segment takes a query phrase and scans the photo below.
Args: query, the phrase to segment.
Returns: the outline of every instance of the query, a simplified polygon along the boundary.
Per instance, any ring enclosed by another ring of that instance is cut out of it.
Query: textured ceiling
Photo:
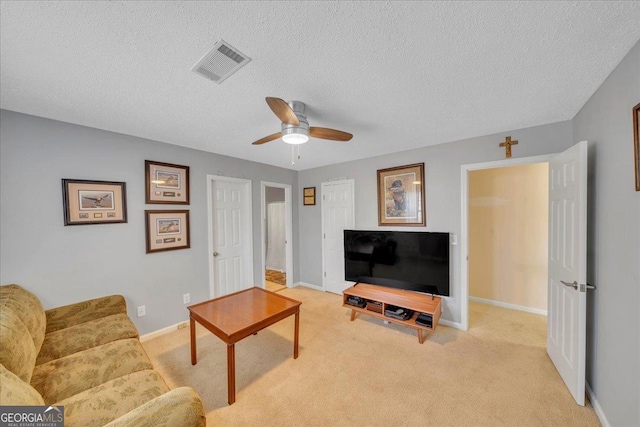
[[[0,90],[1,108],[299,170],[541,124],[571,119],[640,38],[640,2],[152,2],[71,2],[1,1],[1,59]],[[280,123],[264,101],[266,95],[306,102],[311,126],[331,127],[355,134],[347,145],[313,138],[301,148],[302,159],[291,167],[291,148],[280,140],[254,147],[250,142],[280,130]],[[221,37],[253,60],[219,86],[191,72],[191,68]]]

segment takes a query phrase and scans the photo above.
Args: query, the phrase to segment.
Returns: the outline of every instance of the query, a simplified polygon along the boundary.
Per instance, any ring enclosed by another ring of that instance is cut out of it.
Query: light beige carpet
[[[468,332],[440,325],[421,346],[413,330],[383,323],[369,317],[359,315],[353,323],[349,319],[350,310],[342,307],[340,296],[300,287],[279,292],[301,301],[300,354],[297,360],[292,359],[293,316],[236,344],[236,376],[237,402],[227,405],[226,345],[203,328],[198,327],[198,365],[190,365],[188,327],[143,343],[155,367],[172,387],[187,385],[196,389],[202,397],[209,426],[418,426],[427,425],[450,426],[598,426],[599,422],[592,407],[577,406],[545,352],[546,325],[543,316],[472,303],[470,312],[471,326]]]
[[[265,289],[273,292],[277,292],[287,288],[286,287],[277,283],[269,281],[270,280],[265,280]]]

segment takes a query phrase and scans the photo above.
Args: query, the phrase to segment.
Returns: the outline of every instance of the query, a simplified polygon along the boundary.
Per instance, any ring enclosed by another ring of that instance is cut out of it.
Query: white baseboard
[[[611,427],[611,425],[608,421],[595,395],[588,382],[585,383],[586,389],[587,394],[592,405],[603,427]]]
[[[185,324],[185,327],[189,327],[188,326],[189,319],[178,323],[158,330],[144,335],[140,336],[140,342],[144,342],[152,339],[166,334],[174,331],[178,329],[180,325]]]
[[[438,320],[438,324],[446,326],[451,327],[462,330],[466,330],[462,327],[462,324],[461,323],[450,321],[442,318]]]
[[[315,290],[324,291],[324,289],[320,286],[315,285],[308,283],[299,281],[293,284],[292,287],[296,287],[301,286],[310,288]]]
[[[547,316],[547,310],[538,309],[529,307],[523,306],[491,300],[475,297],[469,296],[469,300],[485,304],[497,306],[531,313]]]

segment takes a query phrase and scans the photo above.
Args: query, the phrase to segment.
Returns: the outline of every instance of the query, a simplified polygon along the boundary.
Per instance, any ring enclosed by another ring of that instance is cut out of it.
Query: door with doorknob
[[[217,181],[213,186],[212,200],[213,204],[213,239],[214,245],[212,255],[213,259],[215,295],[217,297],[242,290],[251,286],[247,279],[247,269],[251,270],[253,266],[247,265],[245,258],[246,251],[244,247],[246,240],[243,234],[245,230],[244,199],[243,195],[244,183],[224,182]]]

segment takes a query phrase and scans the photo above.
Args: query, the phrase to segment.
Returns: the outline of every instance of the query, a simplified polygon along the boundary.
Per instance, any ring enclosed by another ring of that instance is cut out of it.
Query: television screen
[[[449,233],[431,232],[375,231],[344,230],[345,280],[349,281],[379,285],[439,295],[450,296]]]

